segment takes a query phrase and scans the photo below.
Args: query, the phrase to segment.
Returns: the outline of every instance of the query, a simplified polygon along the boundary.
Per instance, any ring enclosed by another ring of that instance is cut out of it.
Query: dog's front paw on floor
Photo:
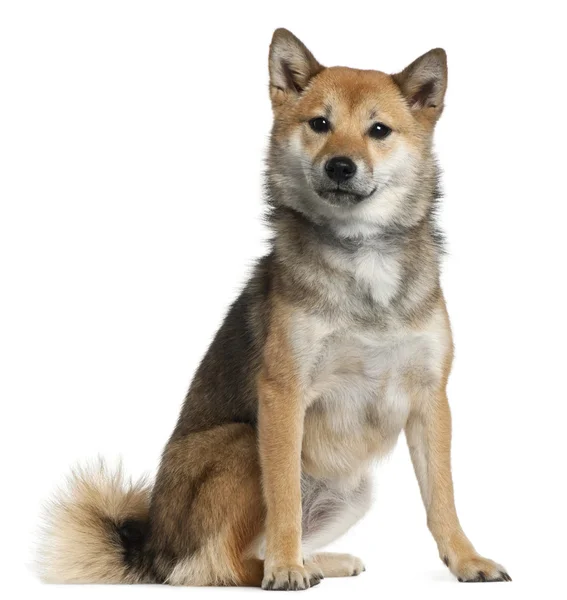
[[[304,566],[298,565],[276,567],[265,570],[262,586],[263,590],[273,590],[294,591],[307,589],[316,585],[320,582],[323,577],[322,571],[315,565],[311,563]]]
[[[479,556],[476,556],[459,560],[454,564],[450,564],[448,559],[443,560],[457,578],[459,582],[507,582],[512,580],[504,567],[493,561]]]

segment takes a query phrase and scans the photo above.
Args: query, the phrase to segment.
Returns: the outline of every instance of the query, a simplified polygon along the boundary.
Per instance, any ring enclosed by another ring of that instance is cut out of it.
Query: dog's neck
[[[290,296],[297,299],[305,292],[305,298],[318,297],[317,309],[335,314],[343,310],[355,311],[358,322],[362,319],[370,323],[388,314],[397,316],[408,321],[417,314],[426,315],[439,294],[439,263],[442,252],[442,240],[434,221],[434,205],[432,201],[430,209],[416,224],[404,227],[400,225],[379,228],[371,235],[346,237],[338,234],[332,223],[312,219],[291,207],[272,204],[268,214],[268,221],[273,232],[273,249],[280,280]]]
[[[435,223],[435,206],[433,202],[425,215],[413,225],[393,224],[389,226],[376,227],[372,234],[360,235],[341,235],[330,221],[322,219],[314,220],[293,208],[285,206],[270,206],[267,215],[267,221],[274,234],[273,242],[277,254],[280,247],[284,255],[286,247],[295,247],[305,251],[325,253],[327,249],[339,253],[347,260],[354,257],[361,252],[374,252],[390,256],[405,251],[411,246],[417,246],[425,244],[435,250],[439,257],[443,251],[443,238]]]
[[[405,245],[423,228],[429,216],[426,216],[416,223],[410,226],[406,226],[397,224],[385,227],[376,226],[371,233],[352,235],[344,234],[328,219],[313,219],[301,212],[293,208],[285,206],[275,206],[268,211],[268,221],[276,237],[286,238],[291,234],[293,238],[302,237],[304,241],[311,240],[324,246],[331,247],[349,254],[365,249],[388,252],[395,251],[396,247]]]

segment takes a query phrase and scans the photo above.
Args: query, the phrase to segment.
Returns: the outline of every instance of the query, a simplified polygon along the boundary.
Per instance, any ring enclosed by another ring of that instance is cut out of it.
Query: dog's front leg
[[[258,382],[258,420],[259,442],[263,489],[267,512],[266,521],[266,551],[262,588],[273,590],[293,590],[306,589],[319,582],[322,576],[318,568],[304,565],[302,553],[301,457],[304,415],[305,411],[295,364],[288,339],[289,331],[285,308],[276,308],[274,312],[264,353],[263,367]]]
[[[451,415],[444,388],[429,402],[421,403],[411,414],[406,427],[406,435],[412,460],[427,513],[428,526],[438,546],[440,557],[459,581],[474,582],[511,580],[505,569],[500,565],[479,555],[461,528],[455,506],[450,461],[451,431]]]

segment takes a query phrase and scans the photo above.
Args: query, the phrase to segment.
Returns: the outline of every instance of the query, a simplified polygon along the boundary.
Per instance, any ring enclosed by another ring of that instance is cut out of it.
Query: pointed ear
[[[282,28],[275,30],[270,47],[269,58],[270,94],[273,106],[278,105],[300,94],[308,84],[311,78],[325,68],[318,62],[304,44],[290,32],[285,29]]]
[[[447,83],[447,59],[445,51],[438,47],[426,53],[414,61],[400,73],[393,76],[413,111],[417,111],[429,120],[435,122],[441,115]]]

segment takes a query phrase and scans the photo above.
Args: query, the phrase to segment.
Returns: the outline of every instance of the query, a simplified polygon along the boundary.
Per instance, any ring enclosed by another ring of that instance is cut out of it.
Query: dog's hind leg
[[[307,560],[320,569],[324,577],[348,577],[358,575],[365,570],[362,560],[355,556],[349,554],[321,552],[313,555]]]
[[[218,585],[228,586],[235,585],[260,586],[263,573],[262,561],[247,556],[245,551],[264,525],[265,511],[262,495],[255,429],[246,424],[230,424],[216,427],[209,430],[186,434],[172,440],[165,449],[153,494],[150,510],[150,531],[145,553],[151,561],[150,568],[157,580],[173,585],[201,586]]]

